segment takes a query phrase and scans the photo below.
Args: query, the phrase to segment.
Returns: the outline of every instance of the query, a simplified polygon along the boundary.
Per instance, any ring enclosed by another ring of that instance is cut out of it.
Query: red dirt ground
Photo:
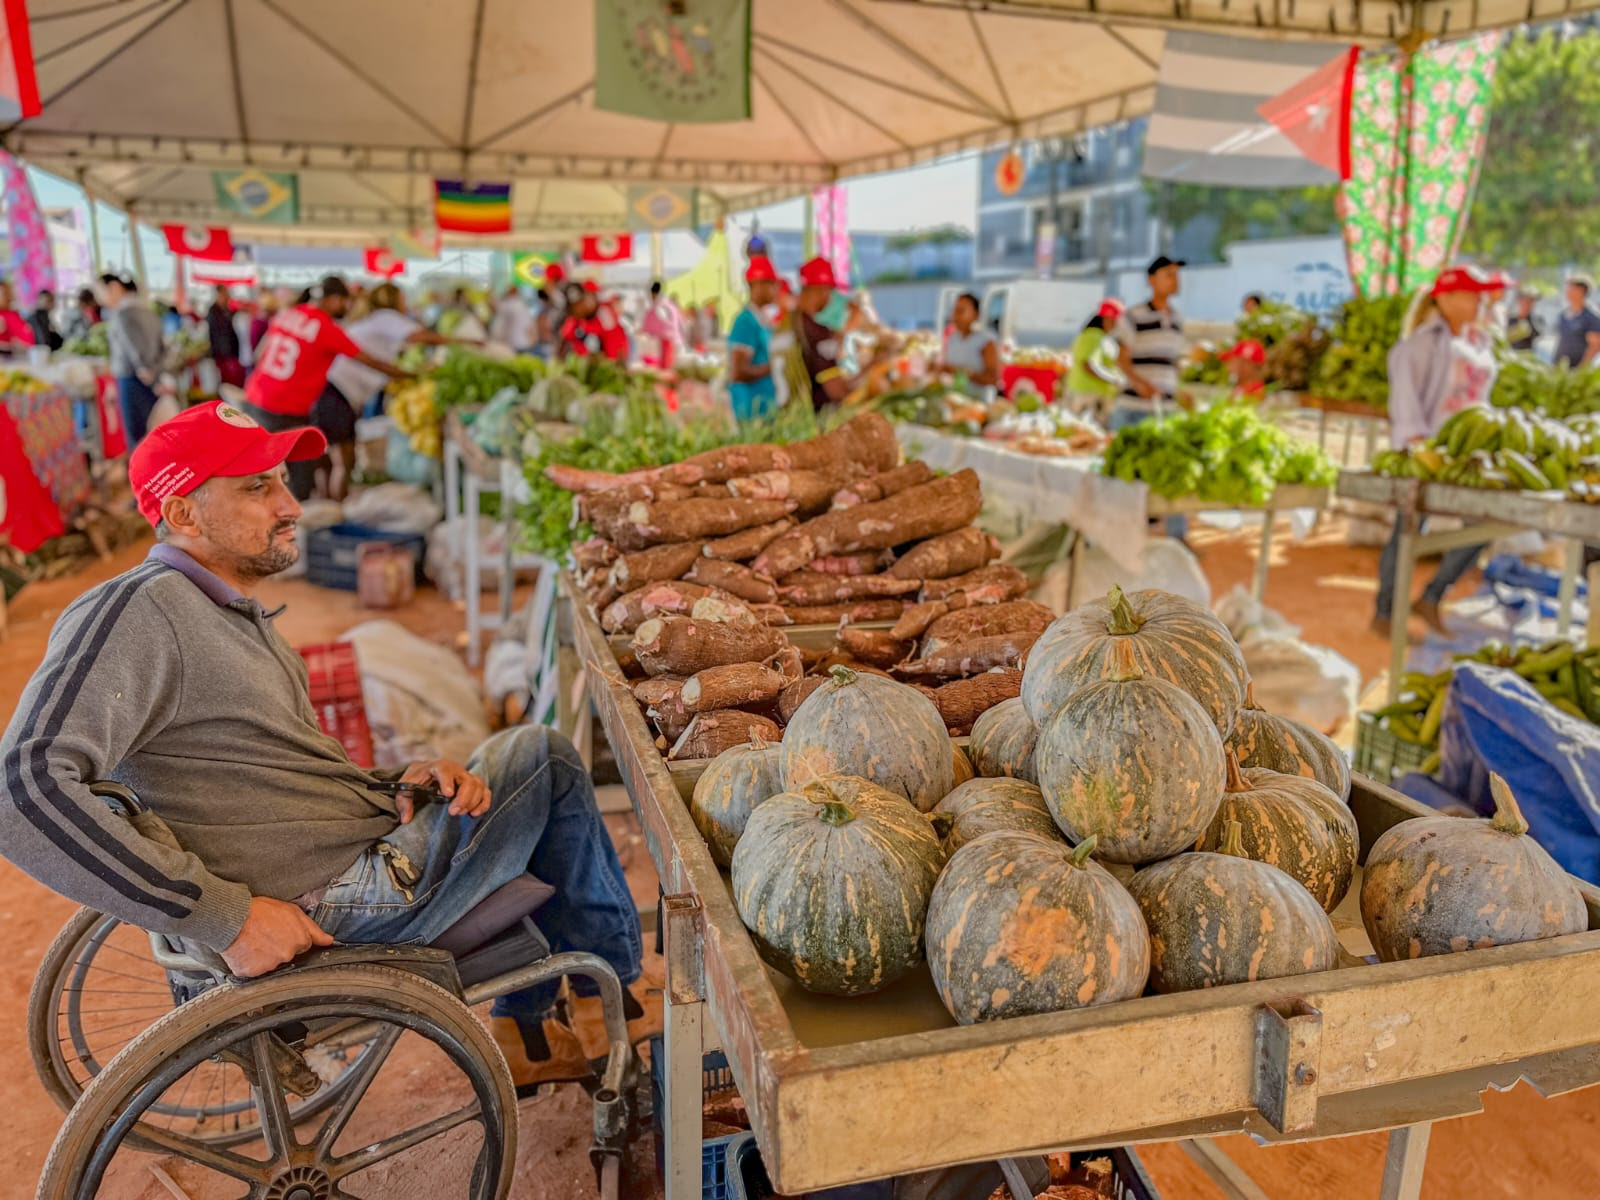
[[[1434,1129],[1424,1200],[1501,1197],[1528,1200],[1593,1200],[1600,1192],[1600,1088],[1546,1100],[1524,1085],[1510,1093],[1485,1097],[1485,1114],[1442,1123]],[[10,948],[11,967],[0,980],[0,1108],[11,1115],[0,1153],[0,1198],[29,1196],[61,1116],[34,1080],[22,1023],[27,993],[40,955],[74,907],[0,862],[0,938]],[[1376,551],[1344,547],[1337,523],[1307,543],[1278,547],[1267,602],[1303,628],[1307,640],[1338,648],[1370,678],[1386,661],[1385,645],[1368,633]],[[1346,1200],[1377,1195],[1383,1160],[1384,1138],[1369,1136],[1263,1150],[1241,1137],[1222,1139],[1228,1154],[1276,1200]],[[568,1087],[520,1105],[521,1150],[514,1196],[528,1200],[559,1200],[592,1194],[587,1154],[590,1110],[580,1090]],[[11,607],[9,639],[0,645],[0,715],[8,720],[17,696],[40,658],[50,627],[63,607],[86,588],[134,564],[144,551],[141,546],[67,579],[29,587]],[[329,640],[369,616],[350,595],[287,582],[267,587],[262,598],[290,605],[279,626],[295,644]],[[1216,594],[1250,578],[1256,552],[1254,535],[1223,536],[1201,531],[1194,538]],[[1140,1151],[1167,1200],[1212,1200],[1220,1194],[1178,1146],[1151,1146]],[[460,614],[433,591],[422,592],[411,607],[393,616],[415,632],[446,645],[454,645]],[[622,820],[612,826],[636,895],[643,901],[655,897],[654,874],[636,837]],[[446,1194],[437,1178],[452,1156],[443,1153],[396,1175],[392,1195]],[[155,1176],[136,1171],[126,1185],[102,1193],[118,1200],[172,1200]],[[404,1078],[393,1085],[396,1106],[408,1102]]]

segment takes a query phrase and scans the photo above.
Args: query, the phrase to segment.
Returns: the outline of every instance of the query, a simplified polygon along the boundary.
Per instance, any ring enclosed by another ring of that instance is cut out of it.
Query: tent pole
[[[804,203],[803,238],[802,258],[807,261],[816,256],[817,252],[815,198],[815,192],[810,192],[805,196]]]
[[[132,205],[126,212],[127,227],[130,244],[130,255],[135,277],[139,285],[148,295],[150,285],[146,273],[146,267],[143,249],[140,237],[140,227]]]
[[[657,230],[651,232],[651,276],[653,281],[662,279],[664,262],[663,235],[661,231]]]
[[[77,172],[77,181],[85,198],[88,214],[92,258],[91,267],[91,276],[95,278],[105,270],[98,212],[98,202],[88,188],[86,169],[80,168]]]

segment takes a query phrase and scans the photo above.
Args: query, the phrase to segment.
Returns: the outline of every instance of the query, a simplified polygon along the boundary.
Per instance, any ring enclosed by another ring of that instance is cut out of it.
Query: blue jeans
[[[1441,603],[1447,590],[1468,570],[1474,565],[1486,545],[1480,545],[1453,548],[1442,553],[1438,568],[1422,594],[1423,601],[1436,606]],[[1400,534],[1399,522],[1381,554],[1379,566],[1379,584],[1376,603],[1376,617],[1381,620],[1391,620],[1394,598]]]
[[[421,874],[410,901],[395,887],[376,848],[371,848],[330,884],[312,919],[342,943],[426,944],[434,940],[491,892],[525,872],[554,886],[555,894],[534,916],[552,951],[591,951],[609,962],[625,986],[641,974],[642,944],[637,914],[619,862],[596,807],[590,776],[573,746],[561,733],[529,725],[499,733],[484,743],[466,765],[488,783],[493,801],[483,818],[450,817],[447,804],[419,804],[413,822],[397,827],[384,841],[407,855]],[[492,1012],[526,1023],[544,1018],[554,1001],[559,984],[549,983],[499,997]],[[576,992],[595,991],[587,979],[573,979]]]
[[[1113,434],[1124,428],[1155,417],[1155,413],[1148,409],[1131,405],[1120,398],[1113,406],[1107,421],[1107,431]],[[1188,517],[1180,515],[1165,518],[1165,530],[1168,536],[1179,539],[1185,538],[1188,526]]]
[[[148,432],[150,415],[157,402],[157,397],[153,390],[136,376],[118,376],[117,381],[120,407],[129,451],[142,441]]]

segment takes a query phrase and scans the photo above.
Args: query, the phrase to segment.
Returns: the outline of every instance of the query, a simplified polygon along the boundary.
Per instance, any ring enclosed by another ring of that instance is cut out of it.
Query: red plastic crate
[[[323,732],[338,741],[355,764],[367,768],[373,767],[374,757],[371,735],[365,711],[360,675],[354,646],[346,641],[301,647],[298,651],[306,663],[310,698]]]

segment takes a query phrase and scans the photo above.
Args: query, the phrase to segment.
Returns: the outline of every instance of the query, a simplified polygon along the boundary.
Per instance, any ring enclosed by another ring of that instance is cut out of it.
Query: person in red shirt
[[[1221,360],[1226,364],[1236,397],[1259,403],[1265,394],[1265,370],[1266,354],[1263,344],[1259,340],[1247,339],[1238,342],[1221,356]]]
[[[617,362],[626,362],[628,354],[628,336],[611,302],[600,299],[597,285],[591,281],[582,285],[568,284],[565,290],[568,315],[560,330],[559,352],[562,357],[585,357],[592,354],[598,354]]]
[[[307,418],[326,435],[331,448],[354,444],[356,412],[342,394],[328,385],[328,371],[340,356],[346,356],[391,378],[410,378],[409,373],[362,350],[337,323],[347,312],[351,292],[342,277],[328,276],[301,298],[301,302],[276,315],[256,352],[254,368],[244,387],[244,409],[269,432],[306,425]],[[328,471],[333,485],[330,459],[289,464],[290,488],[298,501],[310,498],[319,469]]]

